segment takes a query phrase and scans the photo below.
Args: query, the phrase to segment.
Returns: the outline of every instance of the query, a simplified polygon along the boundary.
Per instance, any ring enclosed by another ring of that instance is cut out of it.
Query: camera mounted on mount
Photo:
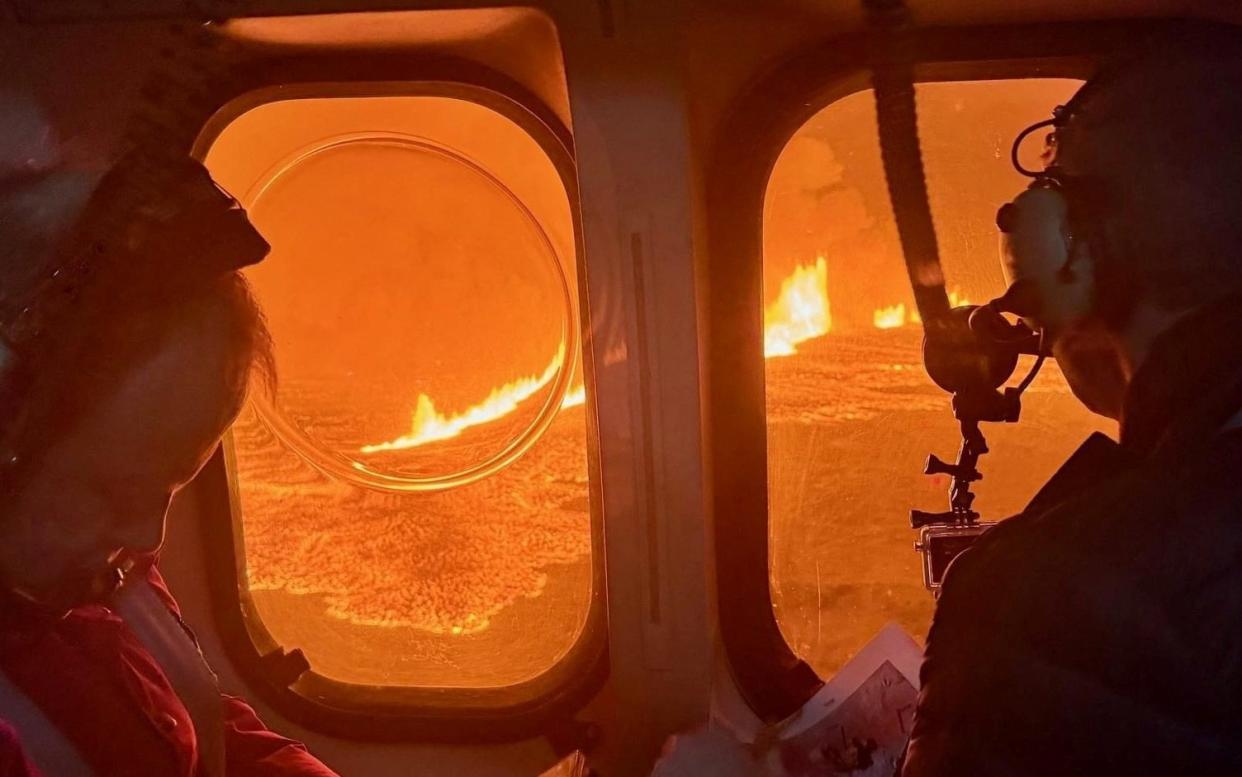
[[[961,428],[962,442],[956,462],[950,464],[931,454],[923,471],[928,475],[950,475],[949,510],[941,512],[911,511],[911,526],[921,532],[915,548],[924,555],[924,585],[934,593],[938,592],[949,564],[995,522],[982,522],[973,507],[971,484],[983,478],[978,469],[978,458],[989,451],[980,422],[1016,422],[1020,414],[1020,397],[1037,375],[1049,352],[1044,332],[1031,329],[1025,322],[1038,317],[1042,307],[1041,294],[1034,279],[1014,278],[1003,295],[980,307],[964,306],[950,310],[947,315],[929,321],[924,333],[923,358],[928,374],[937,385],[951,394],[953,409]],[[1059,220],[1046,218],[1049,203],[1021,197],[999,208],[996,221],[1003,242],[1025,237],[1025,243],[1064,257],[1061,273],[1068,273],[1073,257],[1071,232]],[[1063,198],[1068,177],[1054,163],[1041,170],[1028,169],[1019,161],[1019,149],[1025,139],[1044,127],[1053,128],[1045,140],[1045,159],[1051,158],[1056,145],[1056,132],[1074,115],[1071,105],[1056,107],[1052,118],[1031,124],[1014,138],[1009,159],[1017,172],[1033,180],[1027,191],[1048,192]],[[1030,371],[1016,387],[1005,387],[1023,353],[1037,357]],[[1004,313],[1020,317],[1016,323],[1005,318]]]
[[[952,407],[963,437],[956,460],[950,464],[931,453],[923,471],[928,476],[949,475],[949,509],[943,512],[911,511],[911,527],[921,531],[915,548],[924,555],[924,581],[929,590],[938,591],[949,563],[994,523],[980,521],[980,514],[972,508],[975,496],[970,487],[984,476],[978,469],[978,458],[989,451],[980,422],[1016,422],[1020,415],[1020,396],[1041,368],[1044,357],[1042,336],[1021,322],[1011,323],[1001,314],[1015,306],[1009,296],[1023,293],[1021,285],[1013,287],[1006,295],[983,306],[962,306],[951,309],[946,317],[927,325],[923,343],[923,359],[926,371],[935,384],[952,395]],[[1015,387],[1005,387],[1023,354],[1038,356],[1030,373]]]
[[[988,449],[980,422],[1015,422],[1020,415],[1020,396],[1035,378],[1047,355],[1045,336],[1021,322],[1013,323],[1002,314],[1012,314],[1031,321],[1040,308],[1040,291],[1031,279],[1013,279],[1005,295],[985,305],[949,308],[924,167],[914,80],[916,59],[910,36],[911,18],[905,0],[862,0],[867,19],[875,35],[875,56],[870,65],[882,162],[905,265],[925,331],[923,353],[926,370],[935,383],[952,395],[952,404],[963,438],[956,461],[950,463],[929,455],[924,474],[950,476],[949,509],[943,512],[911,511],[911,523],[921,533],[916,548],[923,554],[925,586],[936,593],[950,562],[988,528],[973,507],[972,483],[982,478],[977,461]],[[1059,247],[1072,257],[1072,234],[1015,200],[997,214],[997,225],[1005,236],[1036,238],[1026,242]],[[1054,150],[1056,132],[1072,118],[1074,101],[1055,110],[1052,118],[1033,124],[1018,135],[1011,148],[1010,160],[1020,174],[1034,179],[1031,187],[1064,195],[1067,177],[1053,165],[1037,171],[1024,168],[1017,157],[1022,141],[1043,127],[1054,128],[1045,140],[1049,150]],[[1016,387],[1005,387],[1023,353],[1037,356],[1033,368]],[[1027,234],[1032,221],[1040,224],[1034,235]]]

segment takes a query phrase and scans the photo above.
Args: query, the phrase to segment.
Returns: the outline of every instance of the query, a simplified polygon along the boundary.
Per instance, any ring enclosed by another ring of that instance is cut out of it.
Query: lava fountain
[[[826,259],[821,255],[813,265],[800,265],[782,281],[778,298],[764,309],[764,358],[770,358],[797,354],[796,344],[827,334],[831,329],[831,317],[827,286],[827,274]]]

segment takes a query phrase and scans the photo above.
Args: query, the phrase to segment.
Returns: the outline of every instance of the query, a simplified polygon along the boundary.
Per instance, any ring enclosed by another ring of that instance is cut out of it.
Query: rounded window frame
[[[823,679],[793,652],[777,624],[770,589],[767,442],[763,345],[763,202],[773,167],[794,133],[817,113],[847,96],[871,88],[870,70],[885,49],[870,33],[822,41],[785,60],[735,103],[716,133],[707,180],[710,342],[708,370],[714,391],[709,415],[712,503],[729,506],[728,520],[715,520],[716,567],[730,572],[716,576],[719,607],[720,631],[728,668],[744,700],[760,718],[774,722],[794,713],[823,685]],[[1063,77],[1088,78],[1095,63],[1110,54],[1131,48],[1169,24],[1166,20],[1118,21],[923,28],[910,30],[907,42],[917,82]]]
[[[608,676],[602,553],[602,502],[599,496],[597,423],[593,412],[588,412],[586,426],[592,558],[592,592],[583,628],[573,646],[551,667],[526,682],[491,688],[375,686],[338,681],[308,669],[292,684],[280,679],[299,659],[289,655],[264,625],[245,586],[245,552],[230,434],[200,474],[195,491],[198,508],[206,517],[201,538],[210,575],[208,581],[213,618],[227,656],[247,684],[276,711],[308,729],[349,739],[370,741],[505,742],[574,729],[571,716],[597,694]],[[286,73],[275,83],[249,84],[230,95],[202,125],[190,153],[200,160],[226,126],[243,114],[262,105],[295,99],[391,96],[449,98],[470,101],[510,119],[535,140],[558,172],[570,204],[578,278],[578,340],[584,385],[593,386],[578,197],[572,135],[547,106],[501,75],[466,63],[440,63],[416,77],[400,80],[320,78],[328,67]],[[227,521],[210,520],[224,514]]]

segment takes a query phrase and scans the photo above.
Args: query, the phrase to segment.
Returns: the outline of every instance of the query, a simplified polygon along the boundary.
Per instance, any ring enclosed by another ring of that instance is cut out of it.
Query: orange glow
[[[564,360],[565,354],[563,344],[541,375],[523,377],[492,390],[486,399],[457,414],[447,416],[438,410],[432,398],[426,394],[420,394],[415,402],[410,432],[391,441],[361,447],[360,452],[369,454],[384,451],[403,450],[458,436],[466,429],[500,419],[515,411],[521,403],[536,394],[554,379]]]
[[[493,389],[484,400],[457,413],[449,414],[439,409],[434,398],[421,392],[415,400],[409,432],[389,441],[361,446],[359,451],[366,454],[409,449],[459,436],[464,430],[501,419],[512,413],[551,382],[564,361],[563,346],[540,375],[522,377]],[[765,309],[765,358],[794,355],[797,344],[827,334],[831,328],[830,305],[827,290],[827,261],[821,255],[813,265],[798,266],[782,283],[779,298]],[[562,411],[585,403],[585,386],[579,385],[567,393],[561,404]]]
[[[585,404],[585,385],[580,385],[575,388],[570,389],[565,396],[561,405],[561,410],[564,410]]]
[[[271,256],[246,272],[271,328],[281,377],[269,405],[302,440],[293,440],[251,404],[231,431],[247,587],[257,614],[276,642],[303,650],[318,673],[341,682],[418,687],[507,687],[540,676],[571,650],[591,609],[593,584],[586,416],[580,367],[562,398],[564,371],[576,362],[561,297],[576,297],[574,221],[561,176],[535,140],[513,121],[477,103],[455,97],[298,98],[265,104],[238,117],[215,141],[206,161],[221,185],[238,195],[273,248]],[[443,490],[403,491],[365,487],[306,458],[306,449],[351,466],[413,478],[465,470],[517,441],[544,406],[561,411],[521,456],[488,477]]]
[[[876,309],[873,314],[873,322],[875,327],[879,329],[890,329],[897,328],[907,325],[918,325],[923,322],[916,309],[912,304],[907,313],[907,307],[903,302],[895,305]],[[949,307],[952,308],[972,304],[966,295],[955,289],[948,291]]]
[[[906,307],[903,302],[896,305],[878,309],[874,313],[873,319],[875,327],[881,329],[889,329],[903,326],[906,322]]]
[[[801,265],[782,281],[778,298],[764,310],[764,358],[793,355],[797,353],[796,344],[827,334],[831,328],[831,315],[827,287],[827,267],[825,257],[819,256],[814,265]]]
[[[425,393],[419,395],[415,402],[410,433],[390,441],[360,447],[362,453],[375,453],[383,451],[403,450],[459,436],[466,429],[500,419],[514,412],[520,404],[536,394],[552,381],[564,360],[563,345],[541,375],[524,377],[493,389],[483,401],[451,416],[447,416],[438,410],[433,399]],[[585,385],[579,385],[566,392],[559,409],[564,410],[585,404]]]

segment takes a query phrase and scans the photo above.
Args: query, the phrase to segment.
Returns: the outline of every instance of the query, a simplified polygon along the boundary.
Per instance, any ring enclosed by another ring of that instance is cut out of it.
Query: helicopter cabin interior
[[[993,299],[1006,287],[997,258],[995,207],[1024,185],[1008,159],[1013,136],[1070,98],[1100,58],[1183,18],[1242,24],[1238,4],[1172,0],[909,0],[900,46],[859,0],[536,0],[516,6],[461,0],[0,0],[0,88],[33,95],[79,158],[106,160],[138,116],[153,117],[239,201],[273,250],[246,272],[273,334],[277,375],[272,393],[255,392],[219,450],[173,505],[160,565],[224,687],[252,701],[268,725],[299,740],[343,776],[432,775],[648,774],[666,738],[716,718],[750,733],[795,714],[881,635],[917,653],[934,609],[908,520],[910,507],[939,507],[949,479],[921,473],[928,452],[948,457],[959,440],[947,396],[923,372],[919,307],[910,283],[884,161],[872,76],[899,55],[911,69],[929,208],[952,306]],[[996,425],[978,504],[993,520],[1015,513],[1089,432],[1113,430],[1076,403],[1053,362],[1027,392],[1022,426]]]

